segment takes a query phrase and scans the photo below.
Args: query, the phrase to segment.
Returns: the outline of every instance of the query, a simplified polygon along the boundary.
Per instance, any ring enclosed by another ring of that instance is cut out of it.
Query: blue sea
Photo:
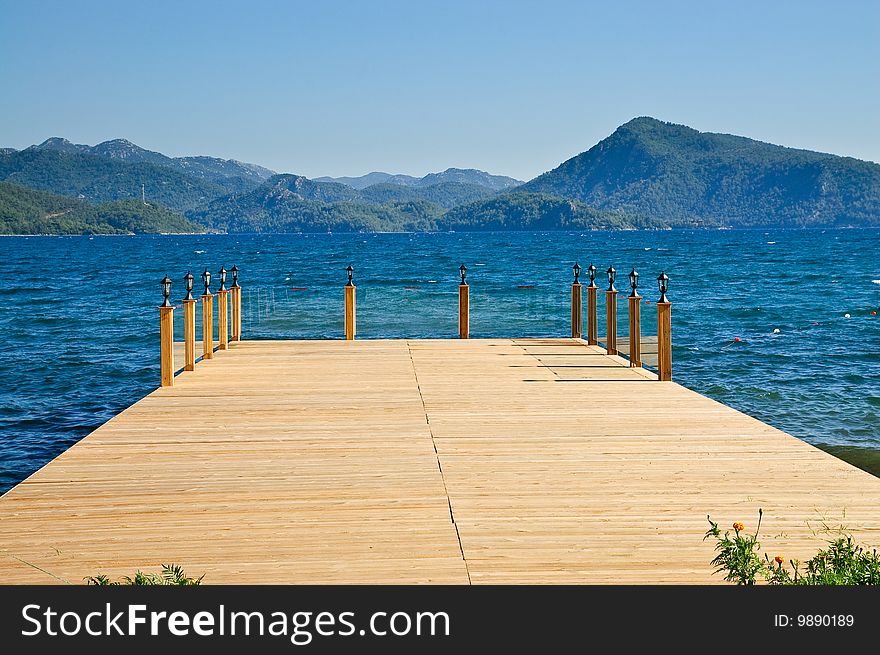
[[[380,234],[149,236],[126,237],[0,237],[0,329],[0,492],[17,483],[108,419],[155,388],[159,377],[157,305],[161,302],[160,279],[166,274],[175,280],[171,298],[180,303],[184,274],[239,266],[243,291],[243,332],[246,339],[339,338],[343,329],[342,304],[345,267],[352,263],[358,290],[358,338],[456,336],[458,267],[465,263],[471,288],[471,337],[569,336],[569,288],[572,263],[594,264],[602,271],[598,284],[607,286],[604,270],[614,265],[622,295],[628,293],[627,273],[634,267],[641,273],[644,333],[656,333],[656,278],[662,269],[670,276],[669,298],[673,303],[674,380],[876,472],[880,465],[880,229],[773,230]],[[621,325],[625,325],[625,303],[620,301]]]

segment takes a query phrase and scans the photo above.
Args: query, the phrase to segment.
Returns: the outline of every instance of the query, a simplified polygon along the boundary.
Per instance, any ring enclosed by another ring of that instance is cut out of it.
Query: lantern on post
[[[598,329],[597,298],[598,288],[595,282],[597,269],[592,262],[586,269],[589,277],[589,283],[587,286],[587,341],[588,345],[598,345]]]
[[[231,323],[231,341],[239,341],[241,337],[241,289],[238,283],[239,268],[234,264],[229,271],[232,273],[231,298],[232,311]]]
[[[166,275],[161,281],[163,301],[159,308],[160,314],[160,362],[161,386],[173,386],[174,369],[173,358],[173,317],[174,307],[169,300],[171,292],[172,280]]]
[[[469,286],[466,280],[467,267],[462,263],[459,269],[460,276],[459,295],[459,312],[458,317],[459,339],[469,339]]]
[[[217,294],[218,304],[218,346],[220,350],[228,350],[228,337],[229,333],[228,326],[228,290],[225,284],[227,272],[224,266],[218,272],[220,283]]]
[[[630,297],[638,297],[637,289],[639,284],[639,274],[634,268],[629,275],[629,279],[632,292],[631,291]]]
[[[204,292],[202,296],[203,348],[203,359],[213,359],[213,297],[210,291],[211,274],[206,268],[201,276],[204,284]]]
[[[606,291],[606,352],[610,355],[617,355],[617,296],[618,292],[614,285],[616,277],[616,269],[612,266],[606,270],[609,283],[609,287]]]
[[[194,277],[191,272],[188,271],[184,277],[185,287],[187,294],[184,299],[184,301],[190,301],[195,300],[192,294],[193,287],[194,283]]]
[[[664,273],[666,272],[661,272],[660,276],[657,278],[659,290],[661,295],[658,302],[669,302],[666,294],[668,290],[669,277]]]
[[[346,340],[354,340],[356,333],[356,288],[353,282],[353,267],[350,263],[346,269],[347,277],[347,284],[345,285],[344,302],[344,334]]]
[[[161,284],[163,288],[163,302],[161,307],[172,307],[169,299],[171,293],[172,281],[167,275],[162,279]]]
[[[641,298],[638,293],[639,275],[637,271],[633,268],[629,275],[629,280],[632,291],[628,298],[629,328],[629,361],[631,367],[640,367],[642,364],[641,358],[640,317],[640,308]]]
[[[581,268],[576,261],[572,267],[574,278],[571,290],[571,336],[578,339],[582,337],[582,286],[579,280],[579,276]]]
[[[194,282],[194,277],[189,270],[184,277],[186,295],[183,300],[184,316],[184,332],[185,356],[184,369],[187,371],[193,371],[195,367],[195,308],[196,300],[192,294]]]
[[[658,380],[663,381],[672,381],[672,350],[671,327],[671,304],[667,297],[669,278],[664,271],[657,277],[660,298],[657,304],[658,328]]]

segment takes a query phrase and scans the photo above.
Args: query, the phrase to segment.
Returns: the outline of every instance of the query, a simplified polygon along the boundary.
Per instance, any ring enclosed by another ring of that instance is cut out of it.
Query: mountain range
[[[271,177],[275,172],[263,167],[230,159],[226,160],[218,158],[203,156],[179,157],[174,158],[142,148],[125,139],[114,139],[91,146],[72,143],[66,139],[58,137],[52,137],[37,145],[32,146],[26,150],[51,151],[92,155],[126,163],[146,163],[167,167],[201,180],[221,184],[229,180],[238,178],[259,183]]]
[[[788,226],[797,227],[880,225],[880,165],[835,155],[788,148],[732,135],[700,132],[685,126],[642,117],[629,121],[593,147],[526,183],[472,169],[450,169],[420,177],[375,172],[359,177],[309,179],[299,175],[277,173],[256,165],[210,157],[169,157],[117,138],[91,147],[56,137],[22,150],[0,148],[0,196],[0,232],[60,229],[56,222],[35,219],[42,204],[45,216],[55,216],[60,196],[74,197],[94,208],[114,201],[140,198],[142,185],[149,204],[131,202],[125,211],[144,214],[131,231],[174,231],[184,225],[229,232],[565,229]],[[12,201],[15,185],[49,193],[30,197],[28,209],[6,217],[4,208],[19,206],[21,193]],[[154,209],[164,205],[191,223],[171,224]],[[97,223],[93,220],[82,229],[93,232]],[[77,230],[73,221],[65,229]]]
[[[390,174],[382,172],[373,172],[357,177],[316,177],[314,181],[325,182],[337,182],[359,190],[378,184],[390,184],[413,187],[428,187],[443,183],[454,183],[467,184],[487,188],[493,191],[503,191],[520,185],[524,182],[506,176],[494,175],[475,169],[448,168],[444,171],[437,173],[430,173],[420,178],[401,174]]]

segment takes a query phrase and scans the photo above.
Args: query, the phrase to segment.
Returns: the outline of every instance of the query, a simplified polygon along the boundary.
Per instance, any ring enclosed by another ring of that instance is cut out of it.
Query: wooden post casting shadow
[[[631,367],[642,367],[640,344],[641,344],[640,333],[640,308],[641,298],[634,290],[633,294],[628,297],[629,311],[629,358]]]
[[[195,367],[196,354],[195,353],[195,332],[196,310],[196,299],[183,299],[184,315],[184,332],[185,354],[185,361],[184,370],[189,371],[193,371]]]
[[[467,283],[459,284],[459,315],[458,320],[459,338],[464,339],[469,339],[469,286]]]
[[[606,290],[606,350],[608,355],[617,355],[617,300],[618,290]]]
[[[581,338],[583,326],[582,297],[582,285],[578,282],[573,282],[571,290],[571,336],[574,338]]]
[[[160,349],[161,387],[173,386],[174,376],[173,333],[173,316],[174,308],[170,306],[159,307],[160,313]]]
[[[662,381],[672,381],[672,351],[671,328],[671,302],[657,302],[658,322],[658,379]]]
[[[203,359],[213,359],[213,294],[207,293],[201,296],[202,302],[203,341]]]
[[[219,342],[218,346],[220,350],[228,350],[228,323],[227,319],[228,313],[228,290],[224,289],[220,289],[217,294],[218,300],[218,324]]]

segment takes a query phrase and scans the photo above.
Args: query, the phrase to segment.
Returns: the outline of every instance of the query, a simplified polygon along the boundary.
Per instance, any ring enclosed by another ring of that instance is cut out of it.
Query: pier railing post
[[[353,282],[353,266],[349,265],[346,270],[348,277],[347,283],[345,287],[345,294],[344,331],[346,340],[354,340],[356,335],[356,287]]]
[[[658,281],[661,296],[657,303],[658,327],[658,380],[663,381],[672,381],[672,351],[671,328],[671,304],[666,295],[669,277],[662,271]]]
[[[617,296],[618,292],[614,285],[616,271],[612,266],[607,271],[609,282],[609,287],[606,291],[606,350],[608,355],[616,355],[618,351],[617,348]]]
[[[598,345],[597,308],[597,294],[598,288],[595,282],[596,267],[591,263],[587,270],[588,272],[590,281],[587,287],[587,341],[588,345]]]
[[[640,367],[642,364],[641,358],[640,309],[641,298],[637,292],[639,273],[633,269],[629,276],[632,291],[628,298],[629,332],[629,359],[631,367]]]
[[[206,269],[202,275],[204,283],[204,292],[201,297],[202,301],[203,337],[203,359],[213,359],[213,296],[210,291],[211,274]]]
[[[241,341],[241,288],[238,283],[239,268],[234,264],[230,270],[233,276],[233,282],[230,288],[231,312],[231,341]]]
[[[571,334],[572,338],[582,338],[582,286],[579,280],[580,267],[577,262],[572,266],[574,274],[574,279],[571,290]]]
[[[218,303],[218,346],[220,350],[228,350],[228,290],[225,285],[227,271],[222,266],[219,272],[220,286],[217,293]]]
[[[463,263],[459,269],[461,278],[459,289],[459,314],[458,319],[459,339],[469,339],[469,286],[466,279],[467,268]]]
[[[162,281],[164,301],[160,308],[160,353],[161,387],[173,386],[174,374],[173,339],[173,315],[174,309],[169,300],[172,282],[166,275]]]
[[[189,371],[193,371],[195,367],[195,332],[196,300],[192,294],[194,277],[190,271],[184,276],[185,286],[188,295],[183,299],[184,315],[184,329],[185,359],[184,370]]]

